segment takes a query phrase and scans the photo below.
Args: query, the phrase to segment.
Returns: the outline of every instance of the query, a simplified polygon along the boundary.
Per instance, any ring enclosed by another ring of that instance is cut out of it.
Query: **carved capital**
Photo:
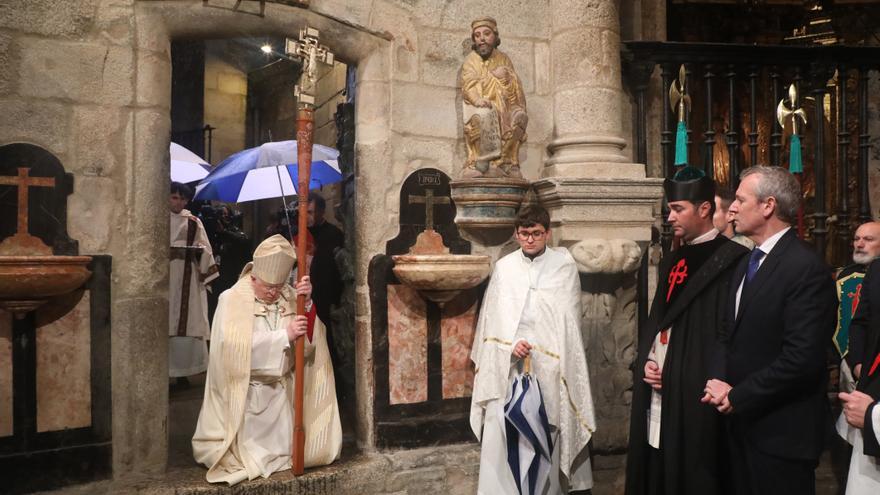
[[[591,274],[602,273],[608,274],[619,273],[630,273],[638,269],[641,256],[641,250],[635,241],[628,239],[606,239],[594,238],[580,241],[568,247],[581,273]]]

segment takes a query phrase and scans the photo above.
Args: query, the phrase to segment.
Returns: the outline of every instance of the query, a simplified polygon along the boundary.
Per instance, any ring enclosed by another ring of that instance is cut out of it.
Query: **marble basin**
[[[0,256],[0,307],[11,312],[18,318],[23,318],[26,313],[39,307],[53,297],[69,293],[81,287],[92,274],[87,268],[92,258],[88,256],[62,256],[47,255],[43,256]]]
[[[483,255],[427,254],[407,254],[393,256],[394,263],[393,272],[401,282],[419,291],[422,296],[442,306],[447,302],[453,299],[460,291],[472,288],[478,285],[490,274],[490,257]]]

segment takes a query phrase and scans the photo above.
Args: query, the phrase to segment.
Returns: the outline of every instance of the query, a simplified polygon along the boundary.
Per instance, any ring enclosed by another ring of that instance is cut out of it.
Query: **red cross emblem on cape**
[[[880,365],[880,354],[878,354],[873,363],[869,371],[868,375],[870,376],[874,374],[874,373]]]
[[[677,262],[670,271],[668,278],[668,282],[669,286],[667,294],[666,300],[668,303],[675,288],[683,284],[688,274],[688,269],[686,260],[683,258]]]

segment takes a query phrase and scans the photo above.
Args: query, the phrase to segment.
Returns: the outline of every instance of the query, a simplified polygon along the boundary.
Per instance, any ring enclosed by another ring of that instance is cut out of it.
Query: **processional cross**
[[[308,193],[310,180],[314,121],[315,91],[318,78],[317,70],[319,62],[331,66],[334,62],[334,55],[327,47],[319,43],[319,31],[309,26],[299,31],[299,40],[287,39],[285,49],[286,55],[302,60],[302,71],[299,82],[294,89],[294,93],[299,103],[297,118],[298,213],[297,257],[299,261],[298,274],[298,282],[310,272],[306,264],[307,256],[307,241]],[[292,472],[296,477],[304,472],[305,433],[303,427],[303,390],[304,341],[302,336],[295,341],[295,399]],[[304,295],[297,295],[297,315],[306,315]]]
[[[0,185],[4,185],[17,186],[18,190],[17,195],[17,207],[18,211],[17,220],[17,233],[12,237],[17,238],[17,244],[42,251],[46,250],[45,244],[41,241],[28,233],[29,227],[29,187],[55,187],[55,178],[49,177],[30,177],[29,174],[30,169],[26,167],[18,167],[18,176],[0,176]],[[5,240],[3,244],[8,244]]]

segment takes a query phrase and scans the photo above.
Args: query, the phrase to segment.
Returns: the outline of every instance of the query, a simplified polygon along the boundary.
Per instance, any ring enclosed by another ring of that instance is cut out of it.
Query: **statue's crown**
[[[492,31],[497,33],[497,23],[495,19],[491,17],[483,17],[472,21],[471,27],[473,31],[480,27],[489,27]]]

